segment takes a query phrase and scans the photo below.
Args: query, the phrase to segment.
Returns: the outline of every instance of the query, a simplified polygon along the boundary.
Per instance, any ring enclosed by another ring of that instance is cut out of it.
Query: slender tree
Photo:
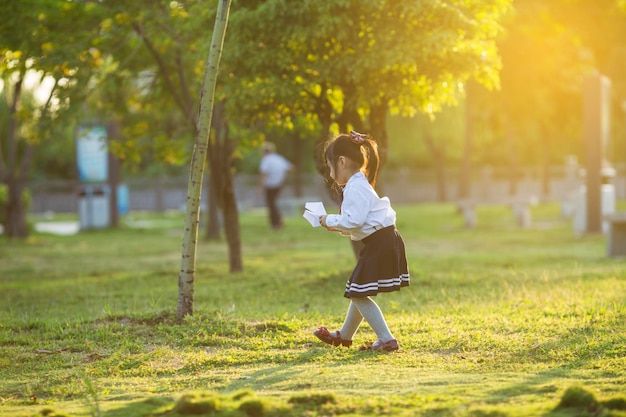
[[[181,261],[181,267],[179,277],[179,293],[177,311],[178,320],[193,314],[193,302],[199,220],[203,178],[209,140],[218,70],[227,27],[231,0],[219,0],[211,46],[205,69],[204,79],[200,94],[200,101],[197,126],[188,185],[185,222],[182,246]]]

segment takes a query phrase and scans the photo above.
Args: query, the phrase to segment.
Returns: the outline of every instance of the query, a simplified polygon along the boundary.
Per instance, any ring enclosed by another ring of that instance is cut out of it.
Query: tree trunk
[[[302,197],[302,158],[303,140],[301,136],[298,132],[293,132],[296,136],[292,142],[293,144],[294,179],[293,188],[295,197]]]
[[[380,167],[383,167],[386,163],[388,151],[388,133],[386,127],[386,121],[388,113],[388,104],[387,99],[383,99],[377,104],[370,104],[370,112],[369,116],[370,132],[373,137],[376,141],[379,147]]]
[[[18,139],[18,130],[19,126],[17,113],[22,91],[25,69],[23,69],[13,87],[13,96],[9,108],[9,125],[6,152],[6,163],[2,160],[4,155],[0,145],[0,179],[6,184],[8,193],[6,205],[4,232],[9,238],[27,238],[29,233],[26,220],[27,209],[23,197],[25,186],[25,179],[34,150],[31,144],[21,148]]]
[[[429,150],[434,162],[434,166],[437,188],[439,202],[446,202],[447,198],[445,164],[445,147],[438,147],[433,139],[431,132],[427,131],[424,136],[424,140]]]
[[[330,139],[330,132],[332,121],[333,108],[327,97],[325,92],[328,88],[323,88],[321,97],[318,98],[318,102],[316,107],[316,111],[321,124],[321,131],[315,147],[313,156],[316,168],[318,172],[322,177],[325,185],[325,188],[333,201],[338,201],[339,197],[335,189],[330,187],[333,181],[330,177],[330,172],[324,159],[324,146],[326,141]]]
[[[330,130],[332,123],[332,116],[333,108],[328,99],[326,94],[327,86],[323,86],[321,96],[317,98],[316,112],[321,125],[321,131],[315,146],[313,156],[316,168],[319,174],[323,176],[323,177],[326,182],[328,175],[327,168],[323,159],[324,144],[330,137]]]
[[[509,195],[514,196],[518,194],[518,184],[520,175],[519,170],[518,154],[516,149],[515,142],[515,135],[512,127],[510,122],[507,117],[505,132],[507,139],[509,154]]]
[[[542,197],[543,201],[548,201],[551,190],[551,168],[548,155],[546,157],[543,164],[542,175]]]
[[[225,102],[220,102],[215,105],[214,134],[213,139],[210,143],[211,155],[211,165],[215,173],[212,187],[214,187],[217,203],[220,208],[224,222],[224,230],[228,244],[228,248],[230,272],[241,272],[243,268],[238,210],[232,175],[232,158],[236,146],[230,138],[225,112]]]
[[[229,250],[229,264],[230,272],[239,272],[243,271],[243,266],[241,246],[239,218],[238,209],[232,181],[232,175],[227,175],[225,186],[223,199],[224,203],[222,211],[224,222],[224,228]]]
[[[23,194],[25,189],[23,181],[10,177],[6,183],[8,190],[8,197],[5,216],[5,235],[10,238],[24,238],[28,237],[29,231],[27,226],[26,215],[27,208],[24,203]]]
[[[214,99],[219,64],[227,26],[230,4],[230,0],[219,0],[214,30],[208,59],[205,68],[205,74],[200,96],[200,105],[189,179],[187,195],[185,222],[181,255],[181,267],[178,281],[179,291],[177,310],[177,316],[180,321],[186,316],[193,314],[193,303],[198,231],[203,178],[208,146]]]
[[[506,137],[509,159],[508,163],[509,167],[509,196],[515,196],[518,194],[519,182],[521,176],[518,152],[516,141],[516,128],[513,120],[510,102],[510,98],[505,95],[502,105],[504,110],[504,133]]]
[[[473,135],[473,117],[471,96],[472,98],[471,89],[472,81],[468,80],[466,87],[465,114],[465,119],[466,123],[465,128],[465,138],[462,163],[458,179],[458,191],[457,200],[465,200],[470,198],[471,178],[471,163]]]
[[[209,160],[209,173],[205,192],[208,197],[207,206],[207,226],[205,239],[210,240],[218,240],[220,236],[220,228],[219,211],[218,198],[215,194],[215,188],[213,184],[212,176],[218,174],[213,172],[213,167]]]
[[[344,95],[344,100],[342,112],[336,120],[340,133],[348,133],[349,127],[350,126],[355,130],[361,133],[367,133],[363,131],[365,128],[362,117],[358,111],[358,104],[354,99],[356,90],[356,86],[349,84],[345,84],[342,88]]]
[[[118,193],[118,189],[120,182],[121,173],[120,162],[118,158],[113,153],[109,151],[108,156],[108,160],[109,174],[108,183],[110,190],[110,198],[109,202],[110,216],[110,221],[109,225],[111,228],[115,228],[119,227],[119,214]],[[108,142],[118,139],[119,133],[117,122],[113,121],[108,127]]]
[[[544,145],[542,148],[544,153],[543,158],[542,181],[542,195],[543,201],[547,201],[549,197],[551,189],[551,170],[552,148],[551,143],[552,143],[549,130],[545,125],[541,125],[541,137],[546,139],[542,141]]]

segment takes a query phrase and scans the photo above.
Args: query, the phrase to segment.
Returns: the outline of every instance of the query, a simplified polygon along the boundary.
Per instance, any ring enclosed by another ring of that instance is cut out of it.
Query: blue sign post
[[[78,192],[78,211],[81,229],[104,228],[109,227],[111,222],[110,207],[111,190],[108,184],[109,174],[109,156],[107,138],[108,138],[106,126],[96,125],[92,126],[80,126],[76,131],[76,147],[77,165],[80,188]]]
[[[76,139],[77,162],[79,181],[82,183],[106,183],[108,180],[108,154],[107,131],[104,126],[96,126],[88,127],[82,126],[77,129]]]

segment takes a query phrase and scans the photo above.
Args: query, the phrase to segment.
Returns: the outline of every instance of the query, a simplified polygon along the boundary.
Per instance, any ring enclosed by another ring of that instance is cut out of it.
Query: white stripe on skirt
[[[403,274],[397,278],[383,279],[373,282],[365,284],[349,283],[349,281],[346,285],[346,292],[350,292],[363,293],[372,291],[376,291],[380,288],[389,288],[398,287],[402,286],[402,282],[409,283],[409,274]]]

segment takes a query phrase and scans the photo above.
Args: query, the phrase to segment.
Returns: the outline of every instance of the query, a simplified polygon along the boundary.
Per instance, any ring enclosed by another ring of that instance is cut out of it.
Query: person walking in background
[[[266,202],[268,208],[270,224],[273,229],[277,230],[283,227],[282,217],[277,203],[280,192],[288,172],[293,169],[293,165],[285,158],[276,152],[276,148],[274,144],[267,141],[263,148],[264,155],[261,160],[259,168],[260,172],[260,183],[261,187],[264,191]]]
[[[379,165],[377,143],[368,136],[353,131],[349,134],[341,134],[327,143],[324,155],[330,174],[336,185],[343,189],[340,198],[339,214],[323,215],[319,217],[321,225],[331,231],[337,231],[363,243],[357,264],[346,284],[344,294],[351,301],[341,330],[331,332],[325,327],[321,327],[314,331],[314,335],[324,342],[336,346],[351,346],[355,335],[364,318],[377,336],[377,340],[362,346],[361,350],[395,351],[399,348],[398,342],[392,334],[378,305],[371,297],[383,292],[397,291],[409,285],[409,274],[404,243],[402,238],[396,228],[396,215],[387,197],[380,198],[374,189]]]

